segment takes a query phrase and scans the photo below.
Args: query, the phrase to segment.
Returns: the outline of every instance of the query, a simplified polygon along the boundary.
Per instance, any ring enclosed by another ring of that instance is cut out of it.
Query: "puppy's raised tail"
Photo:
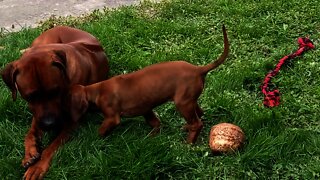
[[[222,28],[224,39],[224,50],[223,52],[218,59],[211,63],[205,66],[203,66],[202,65],[201,70],[203,74],[207,74],[210,71],[216,68],[224,62],[228,55],[229,51],[229,43],[226,30],[225,26],[223,24]]]

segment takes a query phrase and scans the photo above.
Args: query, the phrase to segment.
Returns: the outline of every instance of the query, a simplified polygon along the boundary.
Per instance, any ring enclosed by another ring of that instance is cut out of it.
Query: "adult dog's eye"
[[[56,87],[58,88],[54,88],[48,91],[47,98],[50,98],[48,99],[56,97],[60,94],[60,88]]]
[[[26,94],[25,100],[29,102],[31,102],[36,101],[39,97],[40,95],[38,91],[34,91],[32,92],[27,95]]]

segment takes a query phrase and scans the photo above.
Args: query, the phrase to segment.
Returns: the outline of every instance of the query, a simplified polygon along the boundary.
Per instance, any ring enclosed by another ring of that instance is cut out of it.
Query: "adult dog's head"
[[[44,131],[53,130],[62,124],[63,118],[67,108],[64,102],[66,98],[70,81],[67,74],[66,63],[66,53],[62,50],[53,50],[49,51],[37,51],[25,52],[20,59],[10,63],[0,72],[5,83],[11,91],[13,100],[16,100],[17,96],[17,90],[21,95],[21,97],[27,101],[31,112],[32,112],[34,120],[36,120],[37,126]]]

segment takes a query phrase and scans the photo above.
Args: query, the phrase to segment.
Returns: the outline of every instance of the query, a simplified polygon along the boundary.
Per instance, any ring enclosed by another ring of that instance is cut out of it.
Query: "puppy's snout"
[[[39,123],[40,129],[45,130],[43,131],[48,131],[54,129],[57,124],[57,122],[56,118],[55,118],[52,116],[47,116],[49,117],[45,117],[41,119]]]

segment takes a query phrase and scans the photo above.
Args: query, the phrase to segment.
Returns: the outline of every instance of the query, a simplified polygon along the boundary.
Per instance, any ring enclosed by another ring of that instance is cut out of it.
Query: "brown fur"
[[[225,27],[223,25],[224,45],[224,51],[220,58],[212,63],[205,66],[196,66],[183,61],[166,62],[152,65],[138,71],[123,75],[116,76],[108,80],[87,86],[76,85],[72,87],[71,96],[73,114],[80,116],[86,111],[88,104],[93,103],[102,110],[105,118],[99,130],[100,136],[110,132],[114,127],[120,123],[120,116],[144,116],[148,124],[153,127],[155,132],[159,131],[160,122],[154,113],[153,108],[170,100],[174,102],[178,110],[183,116],[187,122],[186,128],[189,132],[187,140],[188,143],[194,143],[196,140],[203,126],[203,124],[200,118],[204,113],[199,106],[197,100],[203,90],[204,86],[205,77],[207,73],[222,64],[227,57],[229,49],[229,45]]]
[[[26,100],[33,115],[32,124],[25,138],[25,157],[21,163],[27,170],[24,176],[27,179],[41,179],[49,167],[49,164],[56,150],[63,142],[67,140],[69,132],[75,125],[69,112],[66,106],[68,103],[66,98],[69,90],[69,85],[76,84],[88,85],[106,79],[108,71],[108,60],[98,40],[90,34],[81,30],[63,26],[58,26],[44,32],[34,40],[30,48],[27,49],[19,59],[10,63],[2,70],[1,74],[4,81],[11,91],[13,100],[17,98],[17,90],[21,95],[21,97]],[[58,135],[47,148],[40,152],[38,147],[39,145],[37,141],[41,139],[43,131],[52,130],[58,132]]]

